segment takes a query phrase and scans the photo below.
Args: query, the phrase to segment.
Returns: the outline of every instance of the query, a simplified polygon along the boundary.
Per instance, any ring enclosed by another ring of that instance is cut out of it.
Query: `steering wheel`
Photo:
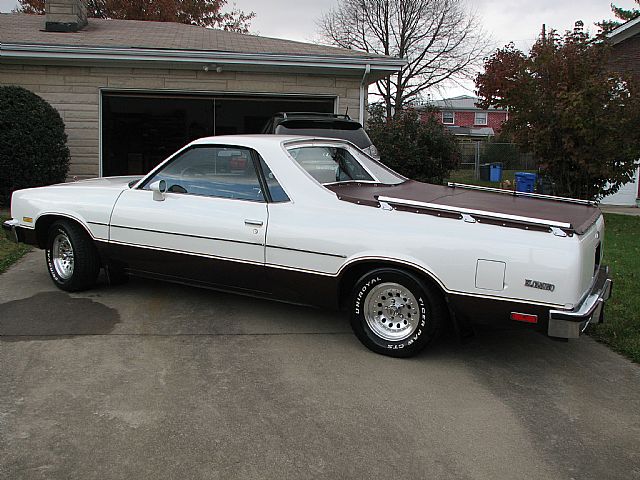
[[[201,177],[206,175],[205,171],[199,168],[195,167],[188,166],[183,169],[180,174],[181,177],[188,176],[197,177]]]

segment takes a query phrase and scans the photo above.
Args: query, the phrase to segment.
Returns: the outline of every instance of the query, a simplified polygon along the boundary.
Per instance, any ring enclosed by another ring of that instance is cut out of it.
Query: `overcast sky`
[[[469,9],[475,11],[480,18],[483,27],[491,37],[497,48],[513,40],[518,47],[525,50],[529,48],[540,31],[542,24],[546,23],[548,28],[554,28],[560,31],[571,29],[576,20],[582,20],[592,33],[596,31],[593,22],[606,18],[612,18],[610,7],[610,0],[574,0],[570,1],[550,0],[466,0]],[[338,0],[235,0],[229,0],[228,6],[235,4],[237,8],[246,11],[256,11],[256,17],[252,24],[253,32],[264,36],[284,38],[302,41],[313,41],[317,36],[316,20],[325,12],[338,2]],[[469,83],[466,88],[450,87],[443,93],[447,96],[472,93],[473,85]],[[14,0],[0,0],[0,11],[5,12],[11,11],[18,3]],[[631,8],[635,6],[634,0],[612,0],[615,5],[625,8]],[[441,96],[434,92],[435,97]]]

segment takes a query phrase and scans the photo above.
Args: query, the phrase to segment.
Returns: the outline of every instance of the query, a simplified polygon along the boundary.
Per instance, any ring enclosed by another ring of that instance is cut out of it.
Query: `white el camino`
[[[393,356],[411,356],[423,349],[449,321],[459,333],[468,330],[471,320],[517,321],[559,338],[577,338],[589,324],[602,321],[604,304],[612,290],[607,268],[601,265],[604,222],[600,210],[590,202],[460,185],[431,185],[412,181],[394,172],[345,141],[320,138],[248,135],[201,138],[182,148],[143,178],[121,177],[101,178],[13,192],[10,219],[2,225],[10,238],[45,249],[48,270],[54,283],[66,292],[92,288],[102,267],[111,283],[122,282],[130,274],[272,298],[282,301],[348,310],[355,334],[369,350]]]

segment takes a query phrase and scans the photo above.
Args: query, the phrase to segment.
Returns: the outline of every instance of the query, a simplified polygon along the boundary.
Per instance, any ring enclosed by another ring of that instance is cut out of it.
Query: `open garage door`
[[[102,128],[101,171],[103,176],[126,175],[136,175],[146,173],[180,147],[197,138],[213,135],[260,133],[270,117],[277,112],[298,111],[333,113],[335,109],[335,98],[286,96],[250,96],[228,95],[220,96],[165,94],[117,93],[103,92],[102,97]]]

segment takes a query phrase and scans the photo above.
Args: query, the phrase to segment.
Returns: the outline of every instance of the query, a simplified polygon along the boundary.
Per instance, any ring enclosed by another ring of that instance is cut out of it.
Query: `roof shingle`
[[[43,30],[45,18],[41,16],[12,13],[0,15],[0,43],[95,47],[132,48],[203,51],[213,51],[239,53],[273,54],[365,58],[389,58],[358,51],[331,47],[294,41],[249,35],[177,23],[127,20],[109,20],[90,18],[87,26],[79,32],[71,33],[47,32]]]

